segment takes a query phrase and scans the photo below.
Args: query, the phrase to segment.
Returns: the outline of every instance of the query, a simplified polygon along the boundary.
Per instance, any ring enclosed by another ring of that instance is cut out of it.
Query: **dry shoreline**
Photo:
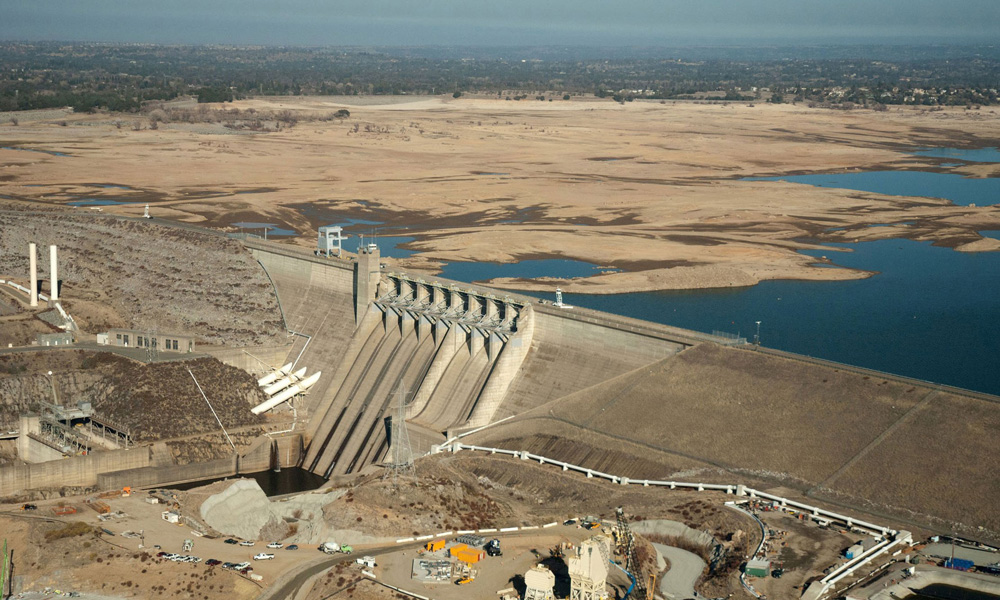
[[[347,228],[348,234],[412,235],[414,256],[391,262],[397,268],[432,271],[443,261],[513,262],[529,257],[568,258],[624,270],[580,280],[516,281],[519,289],[563,287],[569,291],[595,293],[744,286],[771,279],[839,280],[871,276],[859,271],[813,267],[816,260],[797,251],[820,244],[902,237],[968,251],[998,251],[1000,245],[976,232],[1000,227],[1000,208],[959,206],[933,198],[908,198],[782,182],[741,181],[745,177],[890,168],[946,170],[972,177],[1000,176],[1000,164],[981,163],[945,168],[941,159],[907,154],[914,148],[932,146],[997,146],[1000,135],[996,109],[928,111],[913,107],[876,111],[835,111],[788,105],[617,103],[590,98],[557,103],[510,102],[492,99],[436,97],[402,102],[392,98],[266,97],[217,106],[227,110],[292,111],[301,119],[296,126],[267,133],[235,131],[218,122],[170,122],[140,131],[114,127],[115,115],[83,115],[54,111],[25,116],[18,127],[0,123],[1,144],[24,150],[0,150],[0,196],[13,205],[64,207],[70,201],[88,197],[132,203],[102,207],[103,212],[139,217],[148,202],[154,216],[231,231],[242,221],[263,222],[300,233],[285,243],[312,249],[316,226],[360,220]],[[341,107],[352,111],[347,120],[317,120]]]

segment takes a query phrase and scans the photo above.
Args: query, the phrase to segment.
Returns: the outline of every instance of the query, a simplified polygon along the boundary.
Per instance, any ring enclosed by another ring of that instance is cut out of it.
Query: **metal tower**
[[[622,507],[618,507],[616,511],[617,519],[617,546],[625,560],[625,570],[635,579],[635,585],[630,597],[640,600],[647,600],[650,596],[647,590],[646,583],[637,554],[634,537],[630,529]]]
[[[393,487],[398,485],[399,476],[414,475],[414,460],[405,420],[406,412],[406,393],[401,384],[397,391],[397,400],[390,424],[390,462],[384,476],[392,479]]]

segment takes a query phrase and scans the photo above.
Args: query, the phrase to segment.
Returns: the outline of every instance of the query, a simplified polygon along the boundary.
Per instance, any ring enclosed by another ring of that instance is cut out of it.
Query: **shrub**
[[[72,522],[60,528],[45,532],[45,539],[49,542],[60,539],[79,536],[93,532],[92,526],[84,522]]]

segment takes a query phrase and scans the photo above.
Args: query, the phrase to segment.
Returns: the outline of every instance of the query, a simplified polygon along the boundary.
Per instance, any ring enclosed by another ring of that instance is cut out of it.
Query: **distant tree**
[[[340,109],[333,114],[335,118],[341,119],[350,117],[350,113],[349,110],[345,109]]]
[[[462,96],[462,92],[460,91],[456,91],[451,95],[456,99]]]
[[[563,100],[570,100],[570,95],[568,94],[564,94],[563,96]]]

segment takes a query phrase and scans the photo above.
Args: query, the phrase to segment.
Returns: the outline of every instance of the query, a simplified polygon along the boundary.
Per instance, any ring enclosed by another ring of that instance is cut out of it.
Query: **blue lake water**
[[[27,148],[15,147],[3,146],[5,147],[0,147],[0,149],[30,152],[40,153],[47,154],[53,156],[66,157],[71,155],[59,152]]]
[[[881,272],[869,279],[840,282],[766,281],[749,288],[604,295],[563,294],[565,303],[705,332],[721,330],[751,338],[760,319],[762,345],[793,352],[1000,395],[1000,373],[996,357],[1000,355],[1000,338],[996,324],[1000,316],[1000,253],[962,253],[909,240],[882,240],[855,244],[831,244],[830,248],[808,252],[814,256],[825,255],[839,265]],[[851,253],[837,252],[836,248],[854,249]]]
[[[136,204],[129,202],[123,202],[107,199],[85,199],[81,200],[75,201],[67,203],[70,206],[78,207],[89,206],[110,206],[121,205]]]
[[[376,238],[365,236],[364,241],[366,245],[373,241],[378,245],[381,256],[395,258],[404,258],[414,255],[415,251],[398,247],[415,240],[417,238],[410,236],[379,236]],[[344,249],[353,252],[357,252],[362,242],[360,237],[352,237],[344,242]]]
[[[593,276],[602,272],[616,271],[613,269],[599,269],[596,265],[582,261],[563,259],[542,259],[538,260],[524,260],[517,263],[494,263],[458,262],[446,263],[442,268],[441,277],[467,282],[482,281],[502,277],[529,278],[552,277],[569,278]]]
[[[992,148],[970,149],[944,148],[924,148],[911,153],[914,155],[950,159],[957,159],[969,162],[1000,162],[1000,149],[993,147]]]
[[[890,195],[928,197],[947,199],[957,205],[968,205],[987,206],[1000,202],[1000,179],[992,178],[967,178],[957,174],[914,171],[873,171],[871,172],[854,172],[834,174],[813,174],[772,177],[745,178],[746,181],[784,181],[811,185],[820,187],[839,188]]]
[[[271,223],[249,222],[240,222],[231,224],[234,226],[250,230],[248,233],[256,233],[251,230],[267,230],[267,236],[286,236],[297,235],[294,230],[280,228]],[[260,232],[262,235],[263,231]]]

